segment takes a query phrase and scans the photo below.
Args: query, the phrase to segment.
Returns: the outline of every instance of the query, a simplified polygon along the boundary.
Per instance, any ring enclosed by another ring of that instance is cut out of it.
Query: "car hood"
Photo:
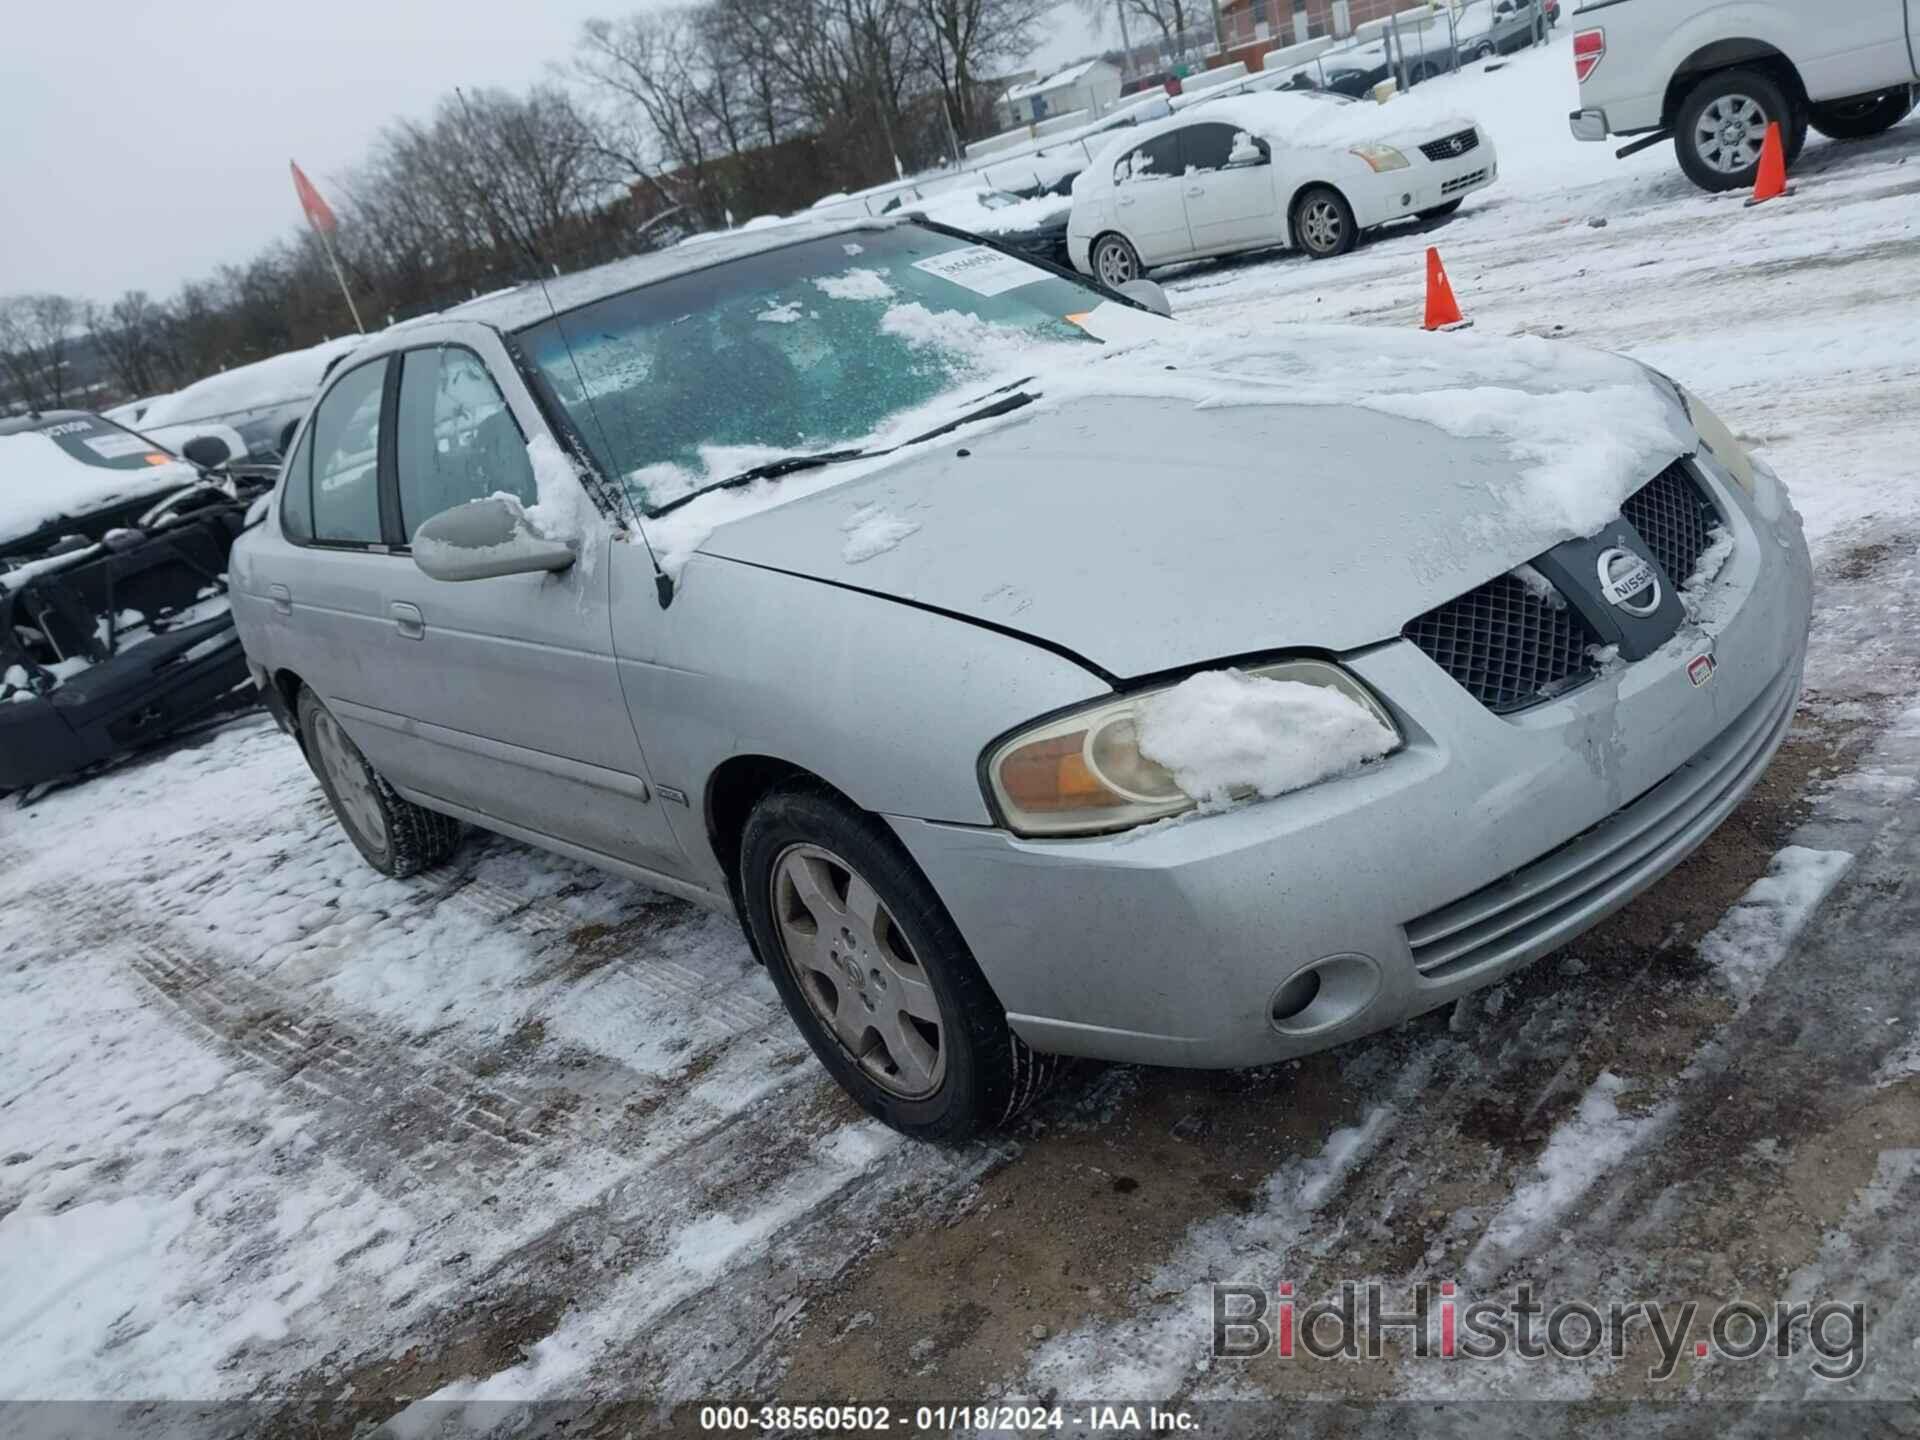
[[[1186,365],[1236,349],[1234,336],[1167,327],[1164,340],[1034,386],[1042,398],[1003,419],[917,446],[836,482],[830,469],[800,477],[795,498],[724,521],[700,540],[701,552],[875,592],[1031,636],[1121,678],[1278,649],[1348,650],[1395,637],[1412,618],[1571,537],[1595,533],[1618,513],[1619,501],[1696,443],[1675,391],[1635,363],[1544,341],[1525,344],[1325,329],[1280,346],[1249,336],[1236,368]]]

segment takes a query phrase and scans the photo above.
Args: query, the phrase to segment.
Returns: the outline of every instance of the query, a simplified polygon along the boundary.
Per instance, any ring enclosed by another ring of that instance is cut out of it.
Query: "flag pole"
[[[296,162],[290,161],[290,169],[298,198],[309,224],[327,257],[357,331],[363,335],[365,331],[330,239],[337,222],[331,208],[309,181]]]
[[[328,258],[358,333],[364,334],[365,330],[331,243],[324,232],[315,227],[315,231]]]

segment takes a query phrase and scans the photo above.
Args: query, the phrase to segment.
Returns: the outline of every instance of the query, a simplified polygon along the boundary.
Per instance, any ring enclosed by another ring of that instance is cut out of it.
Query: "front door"
[[[1273,168],[1268,147],[1247,132],[1229,124],[1210,122],[1188,126],[1180,131],[1184,169],[1183,192],[1187,221],[1196,254],[1207,254],[1259,245],[1283,243],[1284,239],[1273,182]]]
[[[538,419],[519,420],[494,377],[512,370],[496,339],[476,335],[471,345],[440,344],[404,351],[393,390],[392,468],[399,535],[382,591],[385,652],[393,683],[383,703],[410,754],[407,767],[422,792],[512,827],[671,874],[685,874],[684,860],[651,787],[613,659],[608,594],[610,532],[600,526],[575,565],[562,572],[454,582],[431,579],[411,561],[409,545],[421,522],[448,508],[504,492],[531,506],[540,498],[525,436]]]

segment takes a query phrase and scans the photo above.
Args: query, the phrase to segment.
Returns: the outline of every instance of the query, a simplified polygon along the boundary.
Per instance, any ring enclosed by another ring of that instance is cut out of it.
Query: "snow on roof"
[[[1085,77],[1095,67],[1106,63],[1102,58],[1094,57],[1060,71],[1050,76],[1011,88],[1005,95],[1008,100],[1017,100],[1075,84]]]
[[[1358,101],[1320,91],[1271,91],[1233,94],[1119,134],[1094,156],[1088,167],[1090,171],[1157,133],[1203,120],[1224,122],[1290,146],[1339,148],[1360,143],[1391,141],[1404,136],[1448,132],[1475,126],[1476,120],[1452,107],[1451,96],[1429,95],[1424,87],[1381,103]]]
[[[234,368],[198,381],[174,394],[155,401],[142,417],[143,426],[158,427],[221,419],[244,412],[309,399],[318,390],[329,361],[363,343],[365,336],[353,335],[326,341],[314,346]]]
[[[0,538],[25,537],[62,518],[80,516],[123,501],[176,490],[197,480],[199,473],[183,461],[125,471],[87,464],[68,453],[60,443],[37,430],[0,435]]]

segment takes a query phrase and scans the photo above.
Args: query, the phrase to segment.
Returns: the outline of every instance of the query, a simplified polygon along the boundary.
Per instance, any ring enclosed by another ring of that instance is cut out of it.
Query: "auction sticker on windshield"
[[[114,434],[84,440],[87,447],[105,459],[121,458],[127,455],[152,450],[152,444],[142,437],[131,434]]]
[[[952,250],[914,263],[914,268],[941,277],[983,296],[993,296],[1023,285],[1050,278],[1049,272],[1020,259],[984,245],[975,245]]]

